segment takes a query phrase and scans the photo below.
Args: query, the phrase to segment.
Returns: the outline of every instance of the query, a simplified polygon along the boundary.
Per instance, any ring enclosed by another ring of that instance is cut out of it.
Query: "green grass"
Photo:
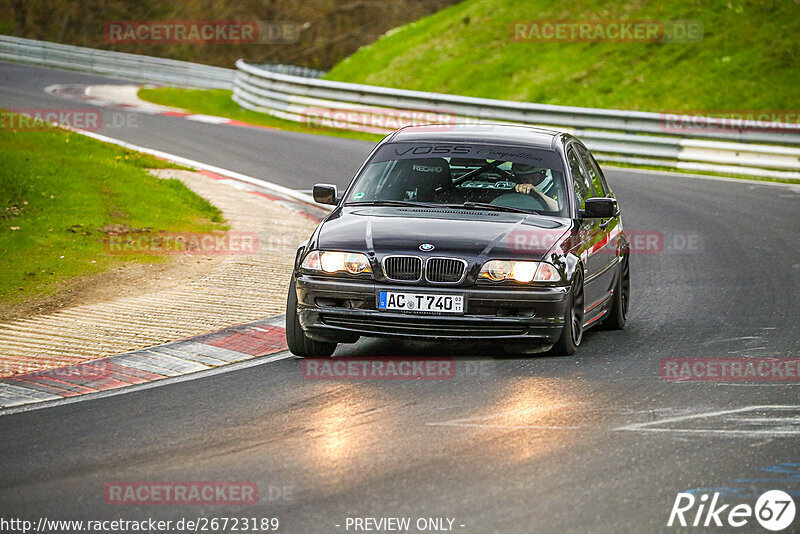
[[[0,129],[0,283],[0,312],[24,301],[58,294],[61,285],[78,277],[102,272],[130,261],[163,261],[163,257],[139,255],[113,255],[106,252],[106,233],[100,230],[112,225],[126,225],[133,229],[152,228],[151,232],[166,231],[207,232],[224,228],[221,212],[176,179],[159,179],[149,174],[144,168],[178,167],[161,160],[53,127],[20,130]]]
[[[579,2],[553,2],[549,0],[469,0],[397,29],[336,65],[326,77],[332,80],[472,96],[550,104],[630,110],[700,112],[763,110],[797,110],[800,91],[800,3],[787,0],[697,2],[693,0],[665,0],[657,1],[587,0]],[[705,38],[699,42],[673,43],[544,43],[512,42],[508,33],[514,21],[575,20],[702,20]]]
[[[243,109],[231,99],[232,91],[228,90],[216,90],[169,88],[144,88],[139,90],[138,95],[141,99],[154,103],[167,106],[180,108],[195,113],[224,117],[256,125],[297,132],[328,135],[370,141],[378,141],[384,136],[373,134],[311,125],[298,122],[280,119],[264,113],[255,112]]]

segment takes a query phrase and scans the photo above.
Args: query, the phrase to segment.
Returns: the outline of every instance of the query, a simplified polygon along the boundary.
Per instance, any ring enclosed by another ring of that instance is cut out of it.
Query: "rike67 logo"
[[[796,512],[795,504],[791,496],[784,491],[776,490],[770,490],[759,496],[754,507],[743,503],[736,504],[726,503],[720,503],[720,495],[717,491],[711,496],[705,492],[698,497],[691,493],[678,493],[672,508],[667,526],[694,527],[729,527],[738,528],[750,524],[753,518],[765,529],[772,531],[782,531],[791,526],[795,518]]]

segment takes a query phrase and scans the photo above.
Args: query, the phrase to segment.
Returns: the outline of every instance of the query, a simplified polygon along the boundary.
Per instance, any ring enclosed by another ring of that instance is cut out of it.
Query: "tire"
[[[337,347],[337,343],[316,341],[308,337],[302,329],[299,320],[297,309],[297,297],[295,280],[292,276],[287,299],[286,316],[286,339],[289,350],[296,356],[316,358],[322,358],[331,356]]]
[[[556,343],[551,350],[551,354],[560,356],[567,355],[573,355],[576,351],[582,339],[583,333],[584,305],[583,271],[581,266],[578,266],[572,288],[570,292],[569,301],[565,310],[564,321],[564,326],[561,335]]]
[[[629,258],[625,255],[620,265],[620,270],[613,298],[612,305],[607,317],[601,322],[601,328],[605,330],[622,330],[625,326],[629,309],[630,287],[630,275]]]

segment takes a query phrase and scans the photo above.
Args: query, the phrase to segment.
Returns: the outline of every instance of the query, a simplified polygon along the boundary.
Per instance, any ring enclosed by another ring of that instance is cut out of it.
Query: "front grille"
[[[412,256],[389,256],[384,259],[383,266],[386,277],[392,280],[403,281],[415,281],[420,279],[422,274],[422,262],[421,258]]]
[[[404,335],[437,338],[490,337],[518,336],[526,334],[528,328],[522,324],[488,322],[484,320],[468,319],[460,319],[445,320],[430,316],[401,318],[395,317],[368,317],[321,314],[321,319],[324,324],[331,326],[374,335]]]
[[[463,260],[452,258],[429,258],[426,264],[426,278],[429,282],[438,283],[458,283],[463,277],[468,264]]]

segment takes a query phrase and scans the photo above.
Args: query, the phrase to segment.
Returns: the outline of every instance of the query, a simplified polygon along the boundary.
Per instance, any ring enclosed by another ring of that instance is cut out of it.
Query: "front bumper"
[[[309,337],[322,341],[354,342],[358,336],[427,339],[486,339],[509,341],[539,341],[544,344],[551,344],[557,341],[563,327],[568,287],[520,287],[516,286],[490,287],[479,285],[460,287],[394,285],[365,280],[336,279],[307,275],[297,275],[296,281],[299,320],[302,328]],[[379,290],[465,295],[465,315],[443,315],[380,311],[375,307]]]

